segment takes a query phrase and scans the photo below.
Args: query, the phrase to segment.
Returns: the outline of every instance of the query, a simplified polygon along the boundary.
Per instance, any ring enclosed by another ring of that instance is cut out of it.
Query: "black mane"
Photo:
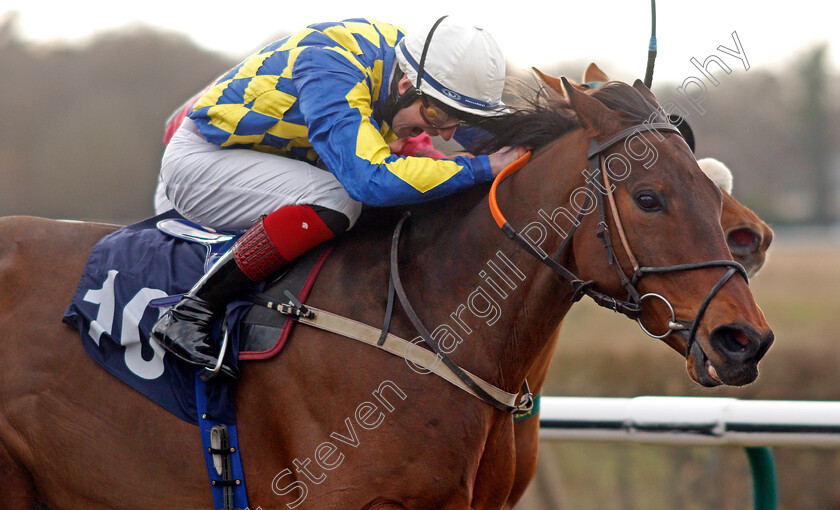
[[[652,104],[635,88],[623,82],[613,81],[606,84],[594,91],[591,96],[597,99],[610,109],[622,113],[627,118],[635,123],[650,122],[668,122],[666,115],[658,104]]]
[[[516,98],[521,105],[510,107],[512,113],[482,120],[477,126],[488,132],[488,136],[466,149],[475,154],[488,154],[505,147],[530,146],[536,151],[581,126],[567,101],[551,89],[530,90],[531,94],[519,92]],[[659,106],[650,104],[639,91],[626,83],[613,81],[609,82],[593,92],[591,96],[597,99],[610,109],[619,112],[632,122],[667,122],[667,119]]]
[[[575,114],[563,97],[552,90],[540,91],[535,92],[525,100],[524,95],[517,98],[522,104],[511,108],[511,114],[480,121],[479,125],[491,135],[477,146],[467,149],[476,154],[484,154],[509,146],[530,145],[536,150],[558,139],[562,136],[579,127]],[[485,183],[451,196],[408,206],[399,206],[379,208],[365,208],[354,228],[354,232],[369,231],[371,236],[381,236],[382,232],[391,232],[406,209],[416,218],[426,218],[422,231],[414,233],[432,239],[451,228],[451,217],[462,217],[486,201],[490,183]],[[653,122],[668,121],[663,115],[660,119],[655,113],[662,113],[657,105],[652,105],[633,87],[621,82],[610,82],[591,94],[609,108],[619,112],[631,122],[641,123],[649,119]]]
[[[547,145],[567,133],[579,127],[576,116],[562,97],[553,91],[544,89],[540,90],[530,90],[517,92],[517,96],[514,100],[517,104],[513,105],[509,104],[509,114],[484,119],[476,125],[489,134],[467,149],[472,154],[488,154],[505,147],[529,146],[536,150]]]

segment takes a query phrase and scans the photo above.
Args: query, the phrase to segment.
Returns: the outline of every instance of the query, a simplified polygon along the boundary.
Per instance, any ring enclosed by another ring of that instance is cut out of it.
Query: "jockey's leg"
[[[159,177],[153,200],[154,211],[155,215],[159,215],[168,211],[174,209],[174,205],[170,202],[166,195],[165,186]]]
[[[154,326],[152,336],[165,348],[182,359],[209,368],[215,366],[219,348],[208,336],[212,319],[223,311],[228,302],[313,247],[349,229],[361,213],[361,204],[352,200],[331,173],[303,162],[250,150],[223,150],[201,138],[188,119],[176,133],[166,150],[161,173],[162,186],[168,199],[183,216],[202,225],[223,230],[248,230],[177,305],[165,314]],[[228,376],[236,377],[235,369],[224,365],[221,370]]]
[[[349,197],[346,191],[331,172],[305,162],[247,149],[223,149],[200,136],[193,121],[186,119],[168,145],[163,157],[158,192],[156,213],[164,212],[163,208],[171,205],[184,217],[201,225],[224,231],[244,231],[256,223],[258,219],[288,205],[317,205],[343,214],[349,222],[345,229],[354,224],[361,212],[362,205]]]
[[[163,347],[185,361],[209,368],[215,367],[220,347],[210,337],[213,318],[222,314],[227,304],[238,296],[249,291],[255,283],[262,281],[310,249],[334,237],[334,233],[314,208],[307,205],[290,205],[282,208],[260,220],[241,237],[228,252],[223,255],[185,296],[159,319],[153,328],[152,335]],[[228,376],[236,378],[236,370],[230,366],[223,364],[221,370]],[[321,208],[323,214],[328,218],[343,215]]]

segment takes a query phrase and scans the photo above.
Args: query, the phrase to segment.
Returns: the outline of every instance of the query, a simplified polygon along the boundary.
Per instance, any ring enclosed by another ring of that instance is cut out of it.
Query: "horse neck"
[[[450,208],[439,209],[410,235],[411,241],[405,244],[410,251],[411,264],[403,263],[403,267],[412,268],[411,285],[424,290],[425,301],[417,301],[416,307],[430,332],[437,329],[439,343],[450,344],[458,342],[451,355],[457,364],[510,391],[516,391],[539,357],[552,354],[544,352],[552,334],[570,307],[571,291],[553,272],[503,234],[493,220],[488,207],[486,193],[481,193],[481,199],[472,204],[475,196],[464,198],[471,206],[465,214],[456,210],[465,206],[456,199]],[[581,184],[586,140],[579,130],[562,138],[533,158],[529,164],[499,186],[497,196],[501,209],[514,226],[521,228],[533,221],[542,221],[539,209],[550,212],[561,205],[565,206],[571,191]],[[541,246],[547,250],[556,250],[562,239],[555,234]],[[567,259],[573,269],[574,261]]]

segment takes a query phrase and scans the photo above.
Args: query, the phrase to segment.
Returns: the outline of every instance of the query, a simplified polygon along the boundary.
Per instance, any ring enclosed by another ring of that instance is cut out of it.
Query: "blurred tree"
[[[36,44],[21,40],[16,13],[0,14],[0,109],[0,215],[19,214],[120,222],[134,221],[152,214],[152,197],[162,152],[163,123],[172,110],[234,64],[231,59],[200,49],[186,37],[139,26],[101,34],[85,42],[67,46]],[[709,84],[703,115],[695,111],[688,119],[697,134],[698,157],[714,156],[729,164],[735,175],[735,196],[774,224],[831,219],[833,197],[829,179],[836,135],[838,88],[826,69],[825,47],[812,50],[804,65],[795,65],[773,72],[757,68],[725,75],[716,87]],[[543,66],[543,71],[579,80],[588,60]],[[678,84],[654,80],[654,91],[661,100],[679,101]],[[630,82],[638,76],[615,63],[597,62],[613,78]],[[510,73],[528,79],[528,71],[510,66]]]
[[[0,48],[16,43],[20,39],[19,34],[19,27],[20,13],[17,11],[7,11],[7,12],[0,14]]]
[[[0,133],[0,215],[20,214],[126,223],[152,215],[152,197],[162,152],[163,123],[173,110],[233,64],[230,59],[200,49],[185,37],[139,26],[100,35],[85,43],[70,47],[38,45],[21,41],[15,28],[15,17],[0,25],[0,68],[7,70],[0,81],[0,107],[4,113]]]
[[[831,172],[831,147],[828,110],[826,102],[828,76],[826,65],[827,44],[823,44],[809,52],[802,67],[803,94],[800,120],[802,127],[802,145],[805,149],[803,171],[808,176],[813,198],[813,222],[820,224],[828,224],[832,222],[834,208],[832,202],[835,195],[832,185]]]

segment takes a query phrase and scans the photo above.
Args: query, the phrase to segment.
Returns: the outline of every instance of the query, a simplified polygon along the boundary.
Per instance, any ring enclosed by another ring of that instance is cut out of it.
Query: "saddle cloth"
[[[185,221],[174,210],[120,229],[99,241],[93,248],[76,291],[62,321],[78,330],[85,350],[95,361],[121,380],[173,414],[190,423],[196,424],[195,368],[169,354],[149,337],[155,322],[178,297],[192,288],[216,256],[230,248],[237,237],[231,235],[212,245],[186,236],[174,237],[158,229],[159,222],[169,220]],[[234,363],[250,359],[266,359],[279,353],[295,322],[280,313],[252,303],[244,297],[229,304],[225,326],[229,332],[230,355]],[[331,250],[331,246],[322,246],[304,255],[283,274],[264,289],[262,285],[254,289],[282,303],[291,301],[284,295],[287,290],[301,302],[305,300],[320,268]],[[235,415],[233,404],[233,382],[223,376],[207,382],[207,412],[222,421],[233,422]]]

